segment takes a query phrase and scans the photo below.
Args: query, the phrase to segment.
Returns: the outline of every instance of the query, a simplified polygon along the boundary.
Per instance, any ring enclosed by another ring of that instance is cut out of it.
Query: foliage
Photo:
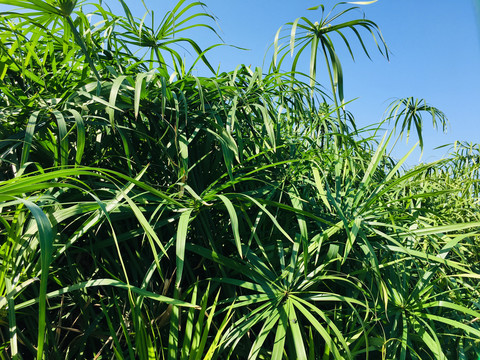
[[[332,35],[338,35],[354,57],[346,30],[350,30],[368,57],[368,44],[359,30],[367,30],[383,55],[389,54],[377,25],[366,19],[349,19],[352,8],[323,15],[317,24],[304,17],[291,23],[286,46],[277,33],[272,63],[268,72],[240,65],[232,71],[215,74],[206,57],[209,49],[203,49],[192,39],[177,34],[200,27],[214,31],[204,3],[181,0],[158,24],[150,11],[141,19],[135,18],[123,0],[124,16],[114,15],[103,3],[81,4],[76,1],[0,0],[21,9],[1,13],[0,74],[0,320],[1,358],[227,359],[466,359],[480,356],[479,255],[479,149],[477,144],[455,144],[448,159],[407,169],[403,166],[409,155],[398,161],[386,156],[392,134],[379,139],[357,129],[343,98],[343,77]],[[448,123],[444,114],[421,99],[405,98],[392,103],[384,120],[393,123],[400,135],[414,126],[422,145],[423,114],[431,115],[434,126]],[[323,93],[315,75],[320,70],[317,53],[323,55],[331,89]],[[308,76],[295,68],[310,45]],[[176,45],[188,46],[196,55],[189,66]],[[202,63],[213,72],[208,76],[193,76],[193,66]],[[281,67],[291,53],[293,65],[288,71]]]

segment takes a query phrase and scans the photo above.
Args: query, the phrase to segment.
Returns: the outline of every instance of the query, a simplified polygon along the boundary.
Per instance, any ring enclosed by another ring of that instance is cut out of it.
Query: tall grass
[[[392,133],[379,138],[355,127],[355,120],[343,98],[343,75],[335,47],[338,40],[351,49],[350,36],[368,57],[370,37],[385,57],[389,52],[377,26],[370,20],[349,18],[352,9],[340,4],[329,13],[319,6],[321,21],[300,18],[287,25],[286,37],[279,31],[274,42],[272,62],[267,70],[240,65],[233,71],[216,74],[207,59],[209,49],[202,49],[193,39],[181,37],[182,31],[201,26],[214,31],[204,3],[180,1],[156,24],[152,15],[137,20],[123,0],[119,0],[125,15],[112,14],[104,4],[91,3],[92,14],[84,14],[78,1],[0,1],[21,8],[0,14],[0,77],[0,220],[0,355],[2,359],[116,358],[123,359],[468,359],[480,356],[479,260],[479,145],[455,143],[448,159],[407,169],[404,164],[410,154],[398,161],[387,156],[396,141]],[[430,116],[435,126],[447,126],[445,114],[422,99],[405,98],[392,103],[383,121],[394,124],[398,136],[415,128],[422,146],[423,117]],[[202,61],[213,73],[204,77],[193,76],[192,67]],[[302,72],[296,67],[303,55],[310,59],[310,70]],[[325,88],[315,80],[318,71],[328,74],[329,83]],[[196,56],[183,60],[178,46],[188,46]],[[383,124],[372,124],[377,133]]]

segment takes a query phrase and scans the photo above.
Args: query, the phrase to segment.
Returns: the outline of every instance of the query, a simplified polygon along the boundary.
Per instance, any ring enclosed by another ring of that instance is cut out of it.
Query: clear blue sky
[[[377,22],[392,54],[389,62],[377,52],[368,34],[364,34],[372,56],[372,62],[358,50],[355,63],[351,60],[342,42],[337,40],[337,49],[344,68],[345,99],[359,98],[347,107],[354,115],[359,127],[379,122],[388,104],[395,98],[411,96],[421,98],[446,113],[450,121],[447,136],[432,129],[430,119],[426,117],[424,138],[425,150],[422,161],[432,161],[443,157],[445,150],[432,150],[436,147],[456,140],[480,143],[480,24],[474,8],[480,9],[480,0],[379,0],[375,4],[360,6],[367,18]],[[210,12],[218,18],[219,32],[226,43],[250,49],[244,52],[229,46],[214,50],[207,56],[214,67],[220,66],[223,71],[233,70],[240,63],[254,66],[262,66],[265,53],[280,26],[303,15],[315,22],[321,16],[320,11],[306,11],[310,7],[319,5],[321,1],[307,0],[204,0]],[[146,5],[155,11],[155,17],[161,20],[164,11],[177,3],[173,0],[145,0]],[[219,41],[204,31],[195,31],[189,35],[205,47]],[[126,0],[136,16],[142,17],[145,11],[139,0]],[[394,155],[399,158],[417,141],[414,133],[407,146],[404,140]],[[338,1],[326,0],[322,2],[329,11]],[[418,162],[420,153],[416,152],[409,160],[409,165]],[[116,11],[121,11],[115,0],[105,0]],[[322,65],[318,70],[321,80]],[[354,15],[363,16],[361,10]]]

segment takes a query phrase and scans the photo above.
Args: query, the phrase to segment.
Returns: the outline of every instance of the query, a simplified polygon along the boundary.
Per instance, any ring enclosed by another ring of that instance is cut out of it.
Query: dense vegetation
[[[208,61],[208,52],[186,35],[199,27],[215,32],[202,3],[181,1],[156,24],[151,13],[143,19],[135,19],[123,1],[124,16],[115,15],[102,3],[90,3],[88,17],[74,0],[0,0],[22,9],[1,13],[0,22],[0,359],[78,359],[213,359],[474,359],[480,355],[479,145],[456,144],[448,159],[407,169],[402,161],[389,158],[387,150],[398,136],[415,130],[421,138],[424,117],[443,127],[447,121],[442,112],[420,99],[406,98],[392,103],[384,120],[394,125],[397,133],[377,136],[382,124],[372,124],[373,132],[359,131],[343,97],[343,78],[336,45],[366,52],[373,48],[388,57],[388,50],[375,23],[357,16],[343,4],[326,13],[321,5],[311,14],[317,23],[301,17],[277,33],[268,70],[243,66],[216,74]],[[210,77],[193,76],[196,65],[211,69]],[[316,80],[317,71],[330,80],[323,88]],[[307,73],[299,72],[303,59],[311,61]],[[184,60],[184,47],[196,56]]]

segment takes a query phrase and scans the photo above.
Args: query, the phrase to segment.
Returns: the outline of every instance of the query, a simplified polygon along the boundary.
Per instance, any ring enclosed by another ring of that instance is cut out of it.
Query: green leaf
[[[280,316],[278,312],[274,312],[265,320],[264,324],[254,342],[250,350],[248,357],[249,360],[255,360],[258,356],[267,337],[271,332],[275,326],[278,322]]]
[[[230,220],[233,233],[236,246],[240,257],[243,257],[242,251],[242,247],[240,235],[238,219],[236,211],[232,203],[226,196],[220,194],[216,196],[221,199],[225,205],[230,217]]]
[[[32,114],[29,118],[27,126],[25,133],[24,145],[23,147],[21,161],[20,165],[23,166],[28,160],[29,155],[31,147],[37,121],[39,117],[40,111],[36,111],[32,113]]]
[[[181,215],[179,219],[177,230],[176,239],[176,267],[177,265],[176,274],[176,279],[175,286],[177,289],[180,287],[180,283],[182,279],[184,265],[185,255],[186,237],[187,239],[188,226],[193,209],[186,209]]]
[[[37,234],[40,245],[41,257],[41,269],[40,288],[38,300],[39,304],[38,317],[38,329],[37,352],[37,359],[40,360],[43,358],[43,352],[47,327],[46,324],[46,309],[47,290],[49,267],[52,259],[53,241],[53,232],[50,222],[44,212],[36,204],[24,199],[18,199],[29,209],[35,220],[37,226],[38,232]]]
[[[154,293],[125,283],[117,280],[109,279],[95,279],[83,282],[64,287],[58,290],[47,293],[45,299],[51,299],[71,292],[94,287],[108,286],[131,291],[139,295],[146,297],[155,301],[162,302],[176,306],[179,306],[200,309],[198,305],[193,304]],[[39,298],[31,300],[28,300],[18,304],[14,307],[17,311],[33,305],[39,302]],[[0,299],[0,309],[5,305]]]
[[[288,321],[292,335],[292,339],[294,343],[296,352],[296,359],[303,360],[307,360],[307,357],[302,332],[299,325],[299,319],[298,319],[295,311],[293,302],[287,298],[286,302]]]

